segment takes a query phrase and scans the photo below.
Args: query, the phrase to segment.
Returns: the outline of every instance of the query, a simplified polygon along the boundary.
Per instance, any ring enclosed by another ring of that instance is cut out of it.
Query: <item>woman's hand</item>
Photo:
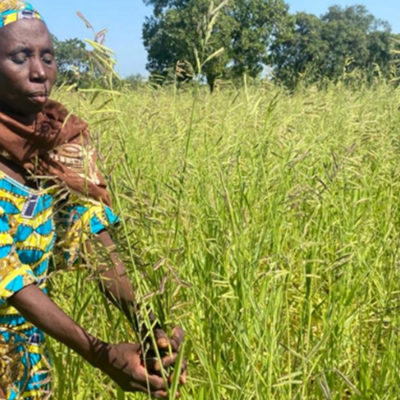
[[[145,356],[148,361],[146,366],[150,373],[161,374],[162,369],[157,357],[157,351],[162,359],[164,368],[167,360],[174,364],[178,358],[185,338],[185,332],[180,327],[176,327],[173,329],[171,338],[170,339],[163,329],[157,324],[153,330],[155,343],[157,344],[157,350],[154,349],[151,336],[145,331],[142,334],[149,346]],[[180,384],[186,384],[187,372],[187,362],[183,358],[182,362],[179,380]],[[172,383],[173,375],[169,376],[169,381]],[[149,361],[153,360],[153,362]]]
[[[160,373],[162,369],[168,368],[174,365],[177,359],[175,355],[162,357],[161,363],[151,358],[144,359],[144,355],[140,344],[116,344],[118,345],[103,344],[102,348],[97,350],[96,360],[92,364],[101,370],[109,376],[126,392],[141,392],[150,394],[155,398],[168,398],[167,385],[168,387],[168,377],[163,377],[160,375],[150,374],[149,370],[157,371]]]

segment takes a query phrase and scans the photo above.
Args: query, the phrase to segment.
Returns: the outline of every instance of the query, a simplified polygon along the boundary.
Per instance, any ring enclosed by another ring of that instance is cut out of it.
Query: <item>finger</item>
[[[178,358],[178,353],[173,353],[175,354],[169,355],[164,357],[160,360],[154,357],[149,360],[146,359],[146,362],[149,368],[157,372],[160,372],[162,368],[160,367],[167,368],[174,365],[175,365],[176,362]]]
[[[186,371],[188,366],[188,364],[186,360],[187,359],[182,359],[181,368],[182,373]]]
[[[187,382],[187,371],[183,371],[180,376],[179,378],[179,382],[181,385],[185,385]],[[176,372],[174,372],[168,377],[168,381],[170,385],[172,385]]]
[[[166,390],[166,386],[164,382],[163,378],[160,377],[156,375],[149,374],[147,370],[143,367],[141,367],[138,373],[137,379],[138,378],[140,384],[145,386],[148,387],[149,391],[152,392],[161,391]]]
[[[168,398],[168,393],[164,391],[157,391],[152,393],[152,397],[156,399],[161,399]]]
[[[182,361],[180,375],[179,379],[179,383],[185,385],[187,382],[187,362],[184,358]],[[172,384],[176,371],[175,371],[168,377],[169,384]]]
[[[157,391],[159,392],[154,392],[152,393],[152,397],[156,399],[162,399],[167,398],[169,397],[167,392],[163,391]],[[175,398],[180,398],[181,396],[180,392],[177,392]]]
[[[180,380],[180,384],[185,385],[187,384],[187,371],[185,370],[181,375]]]
[[[145,386],[147,385],[145,383],[143,387],[143,383],[141,384],[135,383],[134,385],[133,383],[129,385],[129,389],[124,388],[123,390],[129,392],[134,393],[138,392],[142,392],[148,394],[149,394],[149,389]]]
[[[157,345],[160,349],[168,349],[169,345],[170,345],[170,341],[167,335],[163,329],[159,328],[155,328],[154,331],[155,338]]]
[[[179,327],[175,327],[172,333],[172,336],[170,340],[171,347],[174,352],[180,351],[179,350],[184,340],[185,336],[185,332]]]

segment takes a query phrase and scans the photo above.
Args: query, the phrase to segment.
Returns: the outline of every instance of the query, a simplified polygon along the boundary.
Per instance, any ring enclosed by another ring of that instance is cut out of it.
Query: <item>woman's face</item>
[[[49,96],[56,79],[57,71],[52,40],[47,28],[41,20],[22,20],[6,26],[0,29],[0,110],[10,113],[23,118],[33,118],[41,111]]]

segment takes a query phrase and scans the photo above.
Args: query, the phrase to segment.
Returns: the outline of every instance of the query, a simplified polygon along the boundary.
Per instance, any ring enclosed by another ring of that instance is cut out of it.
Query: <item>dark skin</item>
[[[57,69],[54,57],[54,50],[51,38],[44,24],[40,21],[23,20],[2,28],[0,35],[0,106],[3,111],[14,117],[24,124],[31,125],[35,120],[36,115],[42,110],[45,98],[49,96],[57,75]]]
[[[143,366],[143,352],[141,344],[108,344],[92,336],[72,320],[35,285],[31,285],[22,290],[9,299],[9,303],[21,313],[26,319],[49,335],[75,351],[95,367],[107,374],[125,391],[150,393],[154,398],[167,398],[167,381],[161,377],[160,370],[174,365],[184,338],[184,332],[179,328],[175,328],[170,339],[160,327],[155,326],[154,335],[158,350],[162,358],[162,366],[157,360],[149,360]],[[9,115],[27,126],[34,124],[36,116],[42,109],[50,94],[57,75],[57,69],[54,57],[54,49],[50,35],[44,23],[38,20],[22,20],[0,29],[0,111]],[[110,265],[99,266],[100,285],[105,295],[118,307],[122,310],[130,321],[134,323],[136,306],[133,288],[127,276],[126,270],[117,253],[112,250],[115,246],[108,232],[104,231],[98,235],[97,241],[99,245],[110,249]],[[34,185],[27,176],[25,171],[11,162],[0,158],[0,170],[24,185]],[[184,363],[180,383],[186,383],[186,364]],[[4,397],[0,387],[0,399]],[[91,252],[91,245],[86,248]],[[150,313],[150,320],[155,318]]]

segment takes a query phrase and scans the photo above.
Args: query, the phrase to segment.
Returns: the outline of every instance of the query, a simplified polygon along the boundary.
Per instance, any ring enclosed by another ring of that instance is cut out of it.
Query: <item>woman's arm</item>
[[[150,393],[159,398],[167,398],[166,382],[161,377],[154,375],[149,375],[142,363],[142,352],[140,344],[124,344],[112,345],[104,342],[92,336],[72,320],[35,285],[30,285],[20,291],[7,301],[23,316],[31,323],[58,341],[75,351],[92,365],[108,375],[125,391]],[[174,364],[177,358],[173,356],[167,356],[162,360],[164,368]],[[152,369],[159,370],[159,365],[153,365]]]
[[[131,323],[137,327],[136,313],[137,309],[134,292],[125,267],[115,250],[115,245],[111,237],[107,231],[102,231],[97,235],[98,241],[103,247],[109,250],[111,263],[107,264],[99,264],[98,269],[100,274],[101,282],[100,286],[104,293],[110,301],[123,311]],[[178,327],[173,330],[173,334],[170,339],[165,332],[156,322],[156,318],[152,312],[149,312],[148,316],[154,328],[153,330],[157,344],[160,350],[168,350],[171,345],[172,352],[178,352],[184,339],[184,331]],[[94,250],[88,241],[87,246],[88,251],[93,254]]]
[[[127,274],[126,268],[115,251],[115,245],[111,237],[108,232],[104,230],[97,235],[98,243],[107,250],[111,262],[107,263],[101,263],[97,264],[98,271],[101,279],[100,286],[103,292],[112,303],[122,310],[130,322],[136,325],[136,311],[137,313],[134,291]],[[89,241],[87,243],[86,247],[90,255],[91,254],[95,254],[96,249],[93,248]]]

